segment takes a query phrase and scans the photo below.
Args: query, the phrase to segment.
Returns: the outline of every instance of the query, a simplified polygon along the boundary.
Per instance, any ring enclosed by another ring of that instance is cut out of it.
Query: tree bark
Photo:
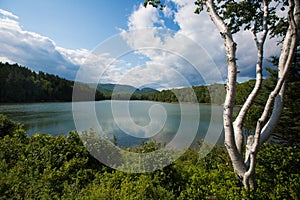
[[[289,0],[290,11],[288,15],[289,27],[284,40],[282,49],[279,61],[278,81],[276,86],[274,90],[273,89],[273,94],[276,95],[274,104],[271,116],[262,129],[258,124],[257,131],[260,131],[260,135],[261,133],[259,144],[263,144],[269,137],[272,131],[275,127],[279,120],[283,107],[283,98],[285,90],[285,85],[284,81],[288,71],[291,65],[300,36],[300,9],[299,0]],[[268,113],[271,106],[267,103],[265,112]],[[272,100],[274,97],[270,95],[269,99]],[[264,119],[263,116],[262,114],[262,119]]]
[[[247,113],[253,103],[253,102],[257,95],[261,87],[263,78],[262,75],[262,67],[264,56],[264,45],[268,32],[268,17],[269,15],[268,4],[266,0],[264,0],[263,3],[263,27],[262,34],[259,40],[258,40],[256,31],[253,34],[257,49],[257,53],[256,74],[256,80],[255,85],[252,91],[243,105],[234,123],[235,139],[238,150],[241,155],[242,153],[242,148],[244,139],[243,134],[242,127],[243,129],[243,123]]]
[[[236,44],[233,39],[232,35],[230,31],[224,22],[218,14],[217,14],[213,0],[206,0],[205,4],[207,8],[207,11],[211,18],[211,19],[218,29],[224,41],[224,45],[226,50],[228,69],[228,75],[226,91],[227,90],[224,106],[223,117],[225,136],[225,140],[224,142],[231,159],[234,169],[241,180],[246,172],[246,167],[243,161],[242,155],[239,152],[236,145],[233,124],[233,111],[236,93],[236,77],[237,73],[236,64]]]
[[[233,167],[246,189],[255,187],[255,182],[254,178],[255,172],[256,156],[259,147],[269,136],[279,119],[283,105],[283,98],[285,87],[285,78],[292,62],[299,38],[300,10],[299,0],[288,0],[289,6],[289,12],[288,17],[289,27],[285,37],[279,61],[279,67],[278,80],[276,86],[269,96],[263,112],[261,116],[258,120],[254,135],[247,135],[246,142],[245,158],[243,159],[242,153],[243,143],[243,135],[242,130],[243,124],[246,114],[260,90],[262,81],[262,69],[264,45],[268,32],[269,3],[272,1],[262,0],[263,6],[262,33],[259,41],[256,34],[257,27],[254,27],[254,39],[257,46],[256,83],[254,88],[248,97],[235,121],[233,123],[233,109],[235,105],[237,72],[236,59],[236,46],[230,30],[223,19],[221,18],[216,9],[218,9],[213,0],[196,0],[195,4],[200,6],[196,13],[202,11],[204,4],[212,21],[220,32],[223,39],[227,57],[228,73],[226,88],[227,92],[224,104],[223,118],[225,135],[225,139],[224,143],[231,159]],[[157,1],[146,0],[144,5],[150,4],[156,7],[161,3]],[[274,105],[270,118],[269,115],[274,101]],[[253,12],[253,15],[258,14]]]
[[[233,111],[236,93],[236,78],[237,74],[236,63],[236,44],[233,39],[232,34],[221,17],[217,14],[213,0],[207,0],[202,2],[206,5],[208,14],[210,15],[211,19],[218,29],[223,39],[227,57],[228,68],[227,91],[224,106],[223,116],[225,136],[225,145],[231,159],[235,171],[241,180],[245,188],[248,189],[255,187],[254,175],[255,173],[256,155],[260,144],[267,138],[271,131],[278,121],[281,112],[284,92],[284,81],[288,70],[291,64],[296,47],[299,35],[298,31],[299,27],[299,0],[289,0],[290,11],[289,14],[289,21],[290,25],[285,39],[279,63],[279,75],[277,84],[275,88],[271,93],[268,99],[263,113],[257,123],[255,134],[247,136],[247,141],[245,155],[245,160],[243,160],[242,153],[243,140],[242,129],[244,119],[261,86],[262,80],[262,68],[264,44],[268,31],[267,23],[268,13],[268,2],[265,0],[263,2],[264,17],[263,22],[263,31],[260,41],[257,40],[256,32],[254,35],[254,40],[256,41],[257,47],[258,58],[256,66],[256,72],[257,74],[255,87],[247,99],[234,123],[233,120]],[[268,116],[268,115],[275,99],[275,103],[271,117],[268,120]],[[264,125],[267,120],[269,121],[267,122],[263,130]]]

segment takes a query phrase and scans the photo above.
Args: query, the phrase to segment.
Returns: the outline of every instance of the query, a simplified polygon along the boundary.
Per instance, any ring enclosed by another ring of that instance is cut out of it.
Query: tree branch
[[[261,36],[259,41],[258,42],[257,34],[254,27],[253,33],[254,37],[255,44],[256,42],[257,52],[256,74],[256,80],[255,85],[252,91],[243,105],[234,123],[235,139],[239,153],[242,153],[243,137],[242,126],[243,128],[243,123],[248,111],[249,110],[261,87],[262,83],[262,67],[264,55],[263,57],[264,44],[268,33],[268,23],[269,9],[267,0],[263,0],[263,25],[262,36]]]
[[[267,140],[271,132],[275,127],[279,119],[282,110],[283,104],[283,97],[285,89],[285,78],[290,67],[293,59],[299,38],[299,28],[300,24],[299,7],[299,0],[290,0],[289,3],[290,8],[289,13],[288,22],[289,20],[289,27],[286,36],[284,40],[282,52],[279,61],[279,65],[278,80],[277,84],[275,88],[272,92],[269,97],[263,113],[260,119],[257,124],[256,134],[260,134],[259,144],[261,144]],[[269,112],[271,108],[271,105],[275,97],[276,97],[271,116],[266,124],[262,127],[267,118]]]
[[[246,189],[249,189],[250,188],[249,181],[250,177],[252,177],[254,173],[255,169],[256,160],[255,153],[253,152],[251,152],[249,158],[250,156],[250,164],[249,168],[245,174],[244,175],[243,184]]]

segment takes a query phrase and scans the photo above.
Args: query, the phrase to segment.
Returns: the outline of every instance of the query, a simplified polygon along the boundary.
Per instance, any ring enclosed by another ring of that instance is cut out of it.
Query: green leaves
[[[12,120],[8,119],[8,117],[4,115],[0,114],[0,138],[4,137],[4,136],[12,134],[15,130],[17,126],[17,124],[15,124]]]
[[[242,190],[230,163],[230,159],[223,146],[215,146],[210,153],[201,160],[198,151],[191,149],[186,150],[185,154],[172,164],[161,170],[145,174],[127,173],[113,170],[102,165],[96,160],[90,156],[81,142],[79,135],[75,132],[71,132],[68,137],[62,136],[54,137],[50,135],[37,134],[31,137],[24,138],[20,135],[9,133],[0,139],[0,198],[7,199],[133,199],[205,199],[213,198],[222,199],[293,199],[299,198],[300,184],[300,151],[299,147],[291,147],[279,145],[263,145],[257,156],[257,190],[253,193]],[[161,147],[154,140],[133,150],[137,152],[151,152]],[[12,122],[7,128],[14,127]],[[7,121],[6,117],[0,119]]]
[[[198,0],[194,2],[194,3],[197,7],[195,11],[194,12],[195,14],[199,14],[203,11],[204,7],[203,1],[202,0]]]
[[[145,0],[144,5],[143,3],[144,7],[147,7],[148,5],[152,6],[156,8],[159,8],[161,10],[165,7],[160,0]]]
[[[241,1],[229,0],[218,0],[214,1],[216,10],[219,15],[224,21],[232,33],[236,33],[242,30],[249,30],[255,33],[262,31],[263,27],[264,14],[263,9],[263,2],[259,0],[245,0]],[[271,36],[282,34],[286,29],[286,19],[278,17],[276,12],[277,8],[281,6],[281,10],[285,8],[285,1],[279,0],[275,0],[275,3],[271,4],[268,0],[268,20],[267,24],[269,25],[271,32]],[[200,14],[204,9],[205,1],[201,0],[197,0],[194,2],[197,7],[194,12],[196,14]],[[279,28],[282,28],[285,27],[284,30]]]

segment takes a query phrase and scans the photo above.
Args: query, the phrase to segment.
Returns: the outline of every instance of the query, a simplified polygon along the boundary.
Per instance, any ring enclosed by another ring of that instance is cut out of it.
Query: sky
[[[195,6],[192,0],[168,0],[165,9],[161,11],[150,6],[145,9],[142,5],[144,0],[112,0],[108,1],[92,0],[0,0],[0,61],[19,64],[25,66],[34,71],[42,71],[60,76],[67,79],[85,82],[115,83],[132,85],[138,87],[152,87],[158,89],[182,87],[220,82],[224,82],[226,78],[226,58],[222,40],[219,33],[205,12],[198,15],[194,14]],[[238,78],[241,82],[255,77],[256,49],[250,32],[241,32],[233,36],[238,44],[237,62],[240,73]],[[267,40],[265,54],[266,58],[279,53],[280,47],[276,47],[277,40]]]

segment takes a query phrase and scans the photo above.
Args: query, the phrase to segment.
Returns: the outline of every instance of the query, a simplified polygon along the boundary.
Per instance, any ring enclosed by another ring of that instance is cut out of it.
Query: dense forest
[[[74,82],[65,79],[58,76],[42,72],[37,73],[25,67],[20,66],[17,64],[12,65],[7,63],[0,63],[0,102],[26,102],[59,101],[72,101],[72,95]],[[97,87],[96,96],[96,100],[110,99],[127,100],[125,99],[138,100],[146,100],[166,102],[173,102],[208,103],[222,104],[224,102],[225,92],[225,86],[222,84],[215,84],[207,86],[195,86],[191,88],[185,88],[159,91],[149,88],[138,89],[131,86],[111,84],[100,84],[96,86],[91,84],[81,84],[80,87],[82,93],[94,92],[91,88]],[[244,100],[244,94],[250,91],[254,84],[253,80],[249,82],[238,84],[238,91],[237,104],[242,104]],[[90,95],[82,95],[83,97]]]
[[[17,64],[1,63],[0,61],[0,102],[40,102],[63,101],[72,101],[72,96],[74,81],[67,80],[56,75],[45,73],[41,71],[37,73]],[[74,99],[79,101],[84,100],[92,100],[84,97],[89,97],[91,93],[93,93],[96,87],[95,100],[107,100],[111,99],[126,100],[130,99],[133,100],[146,100],[147,96],[158,91],[151,88],[145,88],[139,89],[128,85],[106,84],[90,84],[76,83],[80,91],[79,99]],[[113,91],[114,95],[112,96]]]
[[[74,81],[70,81],[55,75],[48,74],[41,71],[37,73],[17,64],[1,63],[0,61],[0,102],[27,102],[72,101],[72,96]],[[82,84],[76,83],[80,86],[82,97],[91,95],[84,95],[84,93],[91,93],[96,88],[95,100],[113,99],[118,100],[147,100],[167,102],[188,102],[211,103],[211,99],[213,99],[213,103],[221,104],[223,102],[224,92],[224,85],[218,84],[207,86],[198,86],[192,88],[195,92],[197,98],[192,98],[191,88],[187,88],[168,90],[164,90],[160,92],[151,88],[146,88],[138,89],[128,85],[108,84]],[[86,99],[78,99],[82,101]]]
[[[26,102],[59,101],[72,101],[72,96],[74,81],[70,81],[55,75],[42,72],[37,73],[17,64],[12,65],[7,63],[0,63],[0,102]],[[225,92],[225,85],[221,84],[214,84],[206,86],[194,86],[191,88],[183,88],[158,91],[151,88],[138,89],[128,85],[108,84],[78,84],[82,94],[94,92],[93,88],[97,88],[95,96],[96,100],[112,99],[123,100],[145,100],[165,102],[177,102],[200,103],[208,103],[221,104],[224,102]],[[237,84],[237,93],[236,104],[240,105],[245,101],[245,97],[251,90],[255,82],[250,80],[250,81],[243,83]],[[264,90],[266,94],[268,91],[265,86]],[[268,80],[265,80],[266,84],[270,84]],[[83,96],[90,96],[88,95],[80,95]],[[261,99],[265,97],[264,95]]]
[[[0,63],[0,102],[36,102],[63,101],[72,101],[72,95],[74,82],[61,78],[58,76],[49,74],[42,72],[37,73],[32,71],[25,67],[20,66],[17,64],[11,65],[8,63]],[[91,93],[95,92],[85,84],[80,84],[79,88],[82,94]],[[104,99],[103,94],[97,91],[95,95],[95,100],[100,100]],[[76,100],[85,100],[83,96],[90,96],[88,95],[82,95],[81,94],[82,98]]]
[[[117,171],[102,164],[90,155],[83,145],[79,135],[75,132],[70,132],[68,136],[54,136],[43,134],[36,134],[30,137],[26,133],[22,125],[13,122],[5,116],[0,115],[0,199],[7,199],[164,199],[168,200],[179,199],[299,199],[300,195],[300,147],[275,144],[264,144],[257,156],[257,182],[258,186],[255,193],[248,192],[243,189],[233,171],[228,154],[223,146],[216,146],[205,158],[199,158],[199,152],[189,149],[174,163],[163,169],[148,173],[140,174]],[[161,147],[154,140],[133,149],[126,150],[137,152],[151,152]],[[204,145],[201,141],[198,145]]]

